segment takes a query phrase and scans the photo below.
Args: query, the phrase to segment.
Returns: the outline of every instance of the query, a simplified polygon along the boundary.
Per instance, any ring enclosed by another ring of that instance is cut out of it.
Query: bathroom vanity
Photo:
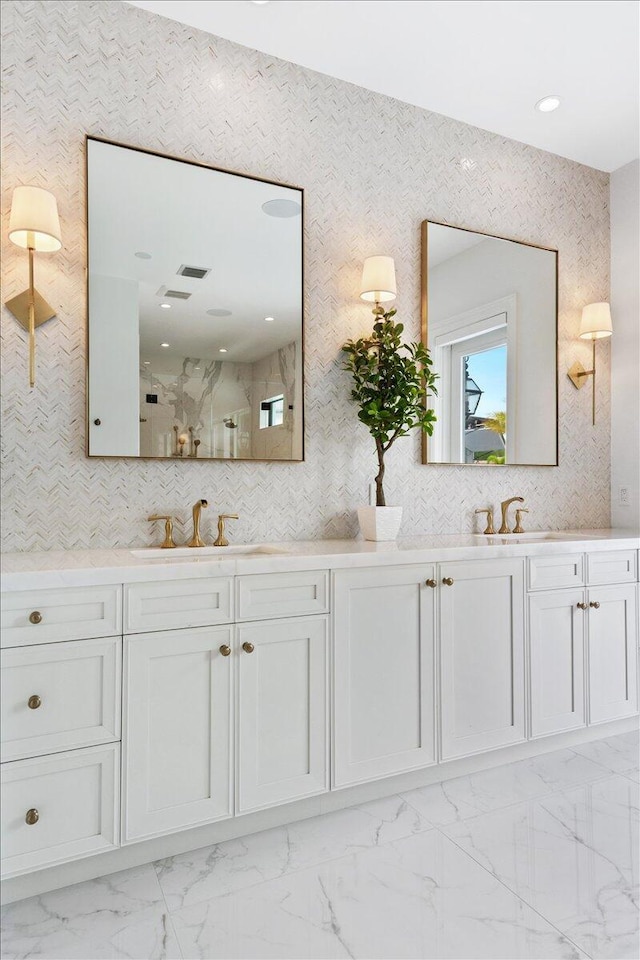
[[[262,545],[243,553],[115,550],[5,555],[2,609],[2,809],[4,898],[14,899],[403,789],[631,729],[638,716],[638,578],[640,537],[614,530],[557,534],[541,539],[472,536],[428,537],[397,543],[330,541]]]

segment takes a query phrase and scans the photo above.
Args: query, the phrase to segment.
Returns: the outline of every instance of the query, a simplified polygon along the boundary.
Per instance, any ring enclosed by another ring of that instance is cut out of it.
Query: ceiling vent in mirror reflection
[[[192,292],[170,289],[165,286],[161,286],[157,291],[156,295],[160,297],[177,299],[182,300],[187,300],[192,296]]]
[[[206,311],[207,315],[215,317],[227,317],[232,315],[232,311],[224,309],[213,308]]]
[[[177,271],[177,274],[183,276],[193,279],[203,279],[211,272],[211,268],[196,267],[188,265],[182,264]]]
[[[301,205],[295,201],[287,199],[273,199],[262,204],[262,209],[267,215],[278,218],[292,218],[300,215],[301,211]]]

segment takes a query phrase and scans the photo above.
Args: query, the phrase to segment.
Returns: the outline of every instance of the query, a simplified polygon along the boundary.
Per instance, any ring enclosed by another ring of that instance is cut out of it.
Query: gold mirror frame
[[[542,464],[524,463],[515,463],[495,464],[479,461],[472,463],[433,461],[429,459],[429,436],[422,432],[421,453],[421,462],[425,465],[436,466],[479,467],[557,467],[559,463],[559,376],[558,353],[558,305],[559,253],[558,249],[525,241],[512,237],[499,236],[488,232],[460,226],[450,223],[426,219],[421,224],[421,337],[423,345],[428,348],[428,228],[430,224],[455,229],[485,237],[507,241],[554,254],[555,262],[554,280],[555,286],[555,462]]]
[[[306,330],[305,313],[305,189],[299,186],[187,158],[177,156],[86,133],[84,146],[85,252],[85,456],[90,459],[147,461],[212,463],[219,462],[263,463],[297,464],[305,461],[306,436],[305,417],[305,334]],[[301,454],[299,458],[283,459],[276,458],[216,457],[187,458],[116,454],[91,454],[90,449],[90,403],[89,380],[90,376],[89,349],[90,327],[89,304],[89,154],[88,145],[90,141],[98,142],[165,159],[271,185],[299,191],[301,210],[301,285],[300,296],[301,392],[302,400],[301,423]]]

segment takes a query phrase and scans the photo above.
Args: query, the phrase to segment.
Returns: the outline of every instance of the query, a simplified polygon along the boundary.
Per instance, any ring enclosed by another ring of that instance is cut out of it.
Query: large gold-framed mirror
[[[171,459],[225,459],[294,461],[303,459],[303,190],[89,136],[86,142],[87,179],[88,291],[88,456]]]
[[[422,222],[422,337],[431,354],[438,377],[438,396],[431,401],[438,419],[432,437],[423,439],[423,462],[432,464],[557,466],[558,462],[557,311],[557,250],[433,221]]]

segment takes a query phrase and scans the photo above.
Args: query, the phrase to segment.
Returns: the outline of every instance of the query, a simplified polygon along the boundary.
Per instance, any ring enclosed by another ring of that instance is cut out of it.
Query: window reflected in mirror
[[[422,231],[423,336],[433,358],[435,371],[439,374],[438,396],[431,402],[438,417],[432,437],[425,442],[423,462],[494,466],[508,464],[557,465],[557,251],[425,221]]]
[[[302,190],[88,137],[87,142],[88,211],[89,456],[128,456],[152,458],[298,460],[303,459]]]

